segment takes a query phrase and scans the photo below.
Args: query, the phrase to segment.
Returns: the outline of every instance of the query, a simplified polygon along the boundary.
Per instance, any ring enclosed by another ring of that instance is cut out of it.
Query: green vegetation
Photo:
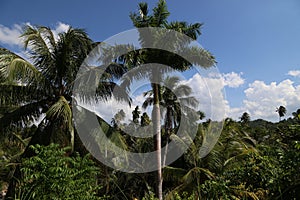
[[[8,189],[7,199],[105,199],[118,200],[141,199],[145,200],[164,199],[168,200],[197,199],[300,199],[300,108],[293,113],[293,118],[280,120],[287,112],[284,106],[278,107],[279,122],[273,123],[260,119],[252,121],[248,113],[244,112],[238,122],[229,118],[224,120],[224,126],[218,142],[206,157],[201,158],[199,152],[203,142],[212,137],[212,124],[217,123],[209,119],[205,122],[198,122],[205,118],[205,113],[195,109],[199,103],[192,95],[190,86],[180,84],[180,79],[175,76],[163,76],[167,74],[164,70],[143,68],[140,73],[133,75],[127,74],[129,79],[119,81],[120,85],[114,82],[127,72],[141,65],[151,63],[161,63],[179,71],[188,70],[194,63],[206,68],[215,65],[215,58],[205,49],[185,49],[193,55],[199,55],[203,58],[191,63],[176,55],[161,50],[145,49],[132,51],[118,58],[109,59],[110,64],[98,84],[95,96],[79,96],[88,103],[111,99],[113,88],[122,86],[128,89],[134,80],[149,78],[152,83],[150,90],[144,93],[145,100],[142,105],[137,106],[129,114],[120,109],[109,123],[98,117],[99,125],[113,143],[124,150],[132,152],[146,152],[157,151],[157,172],[133,174],[121,172],[107,166],[90,157],[74,127],[72,108],[72,91],[75,77],[85,57],[98,43],[91,40],[83,30],[71,28],[56,39],[50,28],[41,26],[37,27],[26,26],[22,36],[30,55],[30,62],[10,51],[0,48],[0,184],[3,189]],[[150,14],[147,3],[139,3],[140,12],[129,14],[135,27],[159,27],[179,31],[196,40],[200,34],[201,23],[189,24],[185,22],[171,22],[167,21],[169,14],[165,1],[160,0]],[[187,151],[178,159],[168,166],[162,168],[160,163],[165,163],[167,152],[161,152],[161,148],[171,141],[176,141],[179,149],[184,140],[192,140]],[[184,138],[179,138],[176,134],[182,120],[189,125],[196,124],[198,127],[196,137],[191,139],[188,126],[184,131]],[[140,138],[131,136],[125,133],[155,133],[156,137]],[[116,100],[131,103],[131,99],[124,95]],[[141,111],[139,106],[143,108],[153,107],[152,114]],[[139,40],[145,45],[145,34],[141,31]],[[87,76],[93,76],[97,70],[93,67]],[[113,152],[105,148],[104,156]],[[97,143],[97,138],[91,136],[90,141]],[[84,114],[90,112],[82,107]],[[126,118],[131,120],[128,124],[124,122]],[[153,39],[153,43],[161,42]],[[188,42],[182,46],[189,46]],[[115,165],[119,167],[116,160]]]
[[[273,123],[262,120],[249,121],[246,127],[243,122],[238,122],[228,118],[225,122],[224,128],[218,142],[210,153],[204,158],[199,158],[199,150],[209,127],[209,122],[200,123],[197,135],[187,152],[175,162],[163,169],[164,185],[163,189],[164,199],[298,199],[300,186],[300,121],[296,118],[290,118],[277,123]],[[142,199],[146,200],[155,199],[155,173],[131,174],[120,172],[93,161],[90,156],[81,156],[77,153],[70,154],[70,148],[61,148],[57,145],[30,147],[35,151],[35,156],[22,159],[20,163],[16,163],[15,153],[25,148],[20,145],[19,150],[2,148],[6,145],[22,143],[9,138],[8,140],[1,142],[2,152],[1,178],[1,184],[8,184],[13,165],[20,164],[22,176],[18,181],[19,186],[14,195],[20,199],[28,199],[33,195],[42,199],[94,199],[98,198],[117,199]],[[130,151],[146,151],[153,149],[153,140],[141,139],[132,143],[132,138],[122,134],[120,135]],[[162,129],[163,143],[167,141],[166,132]],[[120,126],[128,126],[120,120]],[[114,128],[114,132],[119,132],[119,128]]]
[[[24,200],[29,199],[57,199],[66,200],[77,199],[79,200],[84,199],[88,200],[105,199],[98,197],[96,192],[101,188],[97,183],[97,177],[100,172],[93,162],[88,156],[80,157],[78,154],[67,156],[71,148],[60,148],[59,145],[51,144],[45,147],[38,145],[29,147],[37,154],[30,158],[22,160],[21,165],[22,178],[19,183],[18,199]]]

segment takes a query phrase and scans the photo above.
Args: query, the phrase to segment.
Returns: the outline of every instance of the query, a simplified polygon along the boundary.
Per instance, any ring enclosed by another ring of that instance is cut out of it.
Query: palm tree
[[[133,112],[132,110],[133,122],[133,123],[138,124],[139,123],[140,113],[141,113],[139,109],[139,106],[136,106],[134,110]]]
[[[0,118],[0,128],[2,132],[8,133],[7,129],[30,126],[34,123],[39,123],[37,129],[33,135],[28,145],[39,144],[46,145],[51,142],[58,143],[64,146],[71,145],[73,151],[76,132],[73,127],[72,102],[72,92],[75,79],[78,71],[83,61],[95,45],[85,32],[84,30],[70,27],[66,32],[59,34],[57,39],[49,27],[39,26],[38,27],[26,26],[23,35],[25,49],[28,49],[31,58],[27,60],[8,50],[1,48],[0,53],[0,107],[12,108]],[[108,74],[106,80],[100,81],[97,94],[92,97],[85,97],[89,100],[101,98],[106,99],[111,96],[112,88],[117,85],[109,81],[116,74]],[[27,147],[23,153],[23,157],[31,156],[33,152]],[[114,71],[109,69],[120,67],[119,73],[123,72],[120,66],[114,65],[109,67],[108,72]],[[94,71],[93,67],[90,71]]]
[[[246,112],[244,112],[242,116],[241,115],[240,119],[243,124],[247,124],[250,120],[250,115]]]
[[[195,98],[191,96],[192,90],[188,85],[180,84],[180,78],[176,76],[171,77],[167,76],[163,81],[163,86],[160,87],[159,96],[160,105],[165,109],[164,127],[166,134],[166,140],[167,138],[166,144],[168,145],[169,136],[171,135],[172,129],[178,126],[180,122],[181,118],[182,110],[186,110],[190,108],[192,109],[197,108],[198,102]],[[145,110],[148,106],[153,105],[154,100],[153,95],[153,90],[144,93],[144,96],[147,97],[142,106]],[[163,165],[164,167],[165,163],[167,148],[164,156]]]
[[[67,134],[70,139],[72,147],[74,142],[74,132],[72,124],[71,102],[72,89],[72,85],[78,69],[86,56],[92,48],[92,42],[83,30],[70,28],[66,33],[60,33],[57,40],[49,27],[36,27],[26,26],[25,30],[23,34],[25,49],[29,46],[30,61],[27,60],[5,49],[0,49],[0,64],[2,76],[5,77],[5,81],[0,86],[1,106],[15,106],[17,108],[3,116],[0,120],[1,128],[6,128],[12,126],[30,125],[35,120],[42,119],[38,128],[50,131],[49,135],[44,136],[42,143],[54,138],[54,134],[59,130],[63,133]]]
[[[286,113],[286,108],[283,106],[278,107],[280,108],[276,108],[276,112],[278,112],[279,116],[279,121],[281,121],[281,117],[283,117]]]
[[[151,123],[151,122],[150,118],[146,112],[144,112],[141,117],[141,125],[142,127],[147,126]]]
[[[190,24],[183,22],[168,22],[167,19],[170,14],[167,8],[165,0],[159,0],[158,4],[153,9],[152,15],[149,12],[147,3],[139,3],[139,13],[131,13],[130,17],[135,27],[139,28],[152,27],[157,27],[165,29],[171,29],[177,31],[190,37],[191,40],[185,41],[181,45],[185,47],[190,56],[194,58],[192,63],[173,53],[167,52],[157,49],[152,49],[146,48],[131,52],[131,59],[125,59],[124,62],[129,68],[134,68],[139,64],[160,63],[171,67],[172,69],[182,71],[189,69],[194,64],[207,68],[213,66],[215,63],[214,57],[206,50],[198,48],[189,48],[188,46],[192,40],[196,40],[200,34],[201,23]],[[160,200],[162,200],[163,196],[162,189],[161,144],[160,103],[159,92],[161,87],[159,83],[162,81],[162,75],[168,70],[161,68],[152,67],[144,70],[137,74],[136,73],[128,74],[127,79],[123,80],[122,86],[123,84],[127,89],[134,79],[149,78],[152,84],[151,85],[153,93],[153,103],[152,118],[154,135],[156,135],[157,168],[157,178],[158,182],[157,187],[157,195]],[[165,42],[164,38],[160,37],[159,33],[155,37],[147,30],[143,29],[139,29],[139,40],[141,43],[142,47],[156,46]],[[170,42],[166,45],[173,46],[174,50],[178,49],[178,41],[168,41]]]

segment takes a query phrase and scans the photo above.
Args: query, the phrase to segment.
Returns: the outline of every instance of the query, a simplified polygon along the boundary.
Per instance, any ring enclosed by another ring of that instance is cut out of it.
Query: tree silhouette
[[[276,112],[278,112],[279,116],[279,121],[281,121],[281,117],[283,117],[286,113],[286,108],[283,106],[278,107],[280,108],[276,108]]]
[[[141,117],[141,125],[142,127],[147,126],[151,123],[151,122],[150,118],[146,112],[144,112]]]
[[[294,118],[295,119],[300,120],[300,109],[297,109],[297,111],[292,113],[292,114]]]
[[[240,118],[241,122],[244,124],[248,123],[250,120],[250,115],[246,112],[244,112],[242,116]]]
[[[139,106],[136,106],[134,110],[133,112],[132,110],[132,119],[135,124],[138,124],[139,123],[140,113],[141,113],[139,109]]]

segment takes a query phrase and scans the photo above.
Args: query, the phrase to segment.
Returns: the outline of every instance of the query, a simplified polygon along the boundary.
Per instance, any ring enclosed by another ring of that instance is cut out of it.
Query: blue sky
[[[300,107],[300,0],[294,0],[207,0],[196,0],[176,1],[167,0],[168,7],[171,14],[169,20],[175,20],[186,21],[191,23],[198,22],[204,23],[201,36],[198,41],[202,46],[214,54],[218,62],[217,66],[222,76],[226,93],[226,114],[236,120],[245,111],[249,112],[252,119],[261,118],[273,121],[279,120],[275,109],[281,105],[286,106],[288,116]],[[109,37],[132,28],[133,26],[128,16],[130,12],[137,12],[138,0],[118,0],[104,1],[96,0],[82,1],[76,0],[72,1],[46,1],[30,0],[26,1],[6,0],[0,0],[0,45],[18,52],[22,51],[16,37],[20,31],[20,26],[26,23],[49,26],[55,30],[62,31],[69,25],[85,29],[94,41],[103,41]],[[157,1],[147,1],[151,8]]]

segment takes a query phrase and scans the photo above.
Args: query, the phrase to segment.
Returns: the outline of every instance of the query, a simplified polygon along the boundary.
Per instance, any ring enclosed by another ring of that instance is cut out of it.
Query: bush
[[[18,199],[27,200],[27,199],[54,200],[82,200],[105,199],[96,196],[97,192],[100,188],[97,184],[97,176],[99,172],[99,169],[95,167],[94,163],[87,156],[82,158],[77,154],[71,157],[67,156],[68,148],[60,149],[58,144],[52,144],[48,146],[42,146],[38,145],[29,147],[35,151],[36,156],[29,158],[23,160],[21,164],[22,179],[19,182]]]

